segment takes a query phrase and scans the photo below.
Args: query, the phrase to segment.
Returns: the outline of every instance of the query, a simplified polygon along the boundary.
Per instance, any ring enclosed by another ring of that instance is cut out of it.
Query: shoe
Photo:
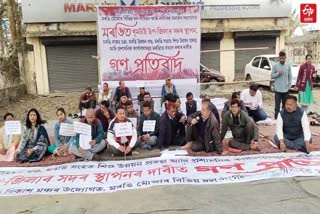
[[[148,144],[145,143],[142,148],[148,150],[152,150],[152,146]]]
[[[97,161],[101,161],[102,159],[100,155],[96,154],[94,154],[92,160]]]

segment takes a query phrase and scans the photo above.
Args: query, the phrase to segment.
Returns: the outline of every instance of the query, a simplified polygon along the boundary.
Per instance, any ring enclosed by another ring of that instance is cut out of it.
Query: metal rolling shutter
[[[222,35],[218,34],[204,34],[202,35],[201,46],[201,51],[206,50],[220,50],[220,40],[222,37]],[[201,53],[201,63],[207,67],[213,69],[220,71],[220,51],[215,51],[217,52],[211,52]]]
[[[97,46],[92,44],[86,44],[84,45],[72,45],[50,46],[46,46],[47,62],[49,83],[49,87],[50,91],[69,90],[82,90],[89,85],[93,87],[96,87],[98,83],[98,69],[97,60],[91,56],[97,56]]]
[[[252,36],[248,37],[241,37],[235,38],[235,47],[236,49],[241,48],[251,48],[264,47],[268,47],[268,49],[247,50],[239,51],[235,51],[235,78],[236,80],[240,80],[244,79],[244,72],[246,64],[250,62],[251,59],[255,56],[265,54],[275,54],[276,38],[275,36]]]

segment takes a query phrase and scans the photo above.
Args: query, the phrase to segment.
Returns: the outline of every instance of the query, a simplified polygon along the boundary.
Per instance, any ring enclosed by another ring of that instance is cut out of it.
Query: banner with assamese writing
[[[200,68],[200,49],[201,31],[200,27],[201,19],[199,6],[194,6],[189,5],[185,6],[116,6],[112,7],[100,6],[97,12],[98,16],[97,20],[98,32],[98,44],[100,60],[100,78],[101,82],[107,81],[117,86],[119,80],[127,81],[127,85],[131,86],[132,81],[141,80],[148,80],[147,84],[153,86],[162,85],[167,77],[174,79],[175,84],[186,84],[189,82],[195,84],[199,76]]]
[[[153,158],[141,160],[125,161],[95,162],[83,162],[66,164],[58,166],[26,168],[1,168],[0,173],[0,196],[10,196],[40,194],[101,193],[143,188],[162,185],[170,185],[185,184],[200,185],[234,183],[253,181],[274,178],[281,178],[299,176],[320,176],[320,152],[314,152],[308,155],[301,153],[266,154],[245,156],[227,157],[192,157],[184,156],[168,158]]]

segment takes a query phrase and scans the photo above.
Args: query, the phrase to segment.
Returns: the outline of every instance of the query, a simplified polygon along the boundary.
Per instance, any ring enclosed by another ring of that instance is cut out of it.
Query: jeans
[[[285,106],[285,102],[286,98],[289,94],[289,91],[284,93],[280,92],[275,92],[275,112],[274,117],[276,120],[280,111],[280,105],[282,102],[282,110]]]
[[[286,148],[296,150],[307,153],[305,145],[305,141],[303,137],[293,140],[289,140],[285,138],[284,141],[285,146],[286,144]],[[277,135],[274,136],[274,141],[275,145],[280,146],[280,140],[279,140]],[[312,143],[312,137],[309,142],[310,143]]]
[[[252,117],[255,122],[260,121],[267,119],[267,115],[263,109],[261,108],[257,108],[259,109],[252,110],[248,107],[246,107],[247,111],[249,116]]]
[[[69,148],[72,153],[77,156],[80,157],[84,158],[88,160],[92,160],[94,154],[100,152],[105,149],[106,145],[107,145],[105,140],[101,140],[100,143],[98,143],[91,147],[91,149],[87,150],[83,153],[81,153],[79,149],[76,145],[72,144],[71,144]]]

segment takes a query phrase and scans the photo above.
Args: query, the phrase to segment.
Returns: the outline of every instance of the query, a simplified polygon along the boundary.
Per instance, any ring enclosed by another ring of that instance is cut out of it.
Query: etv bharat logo
[[[303,23],[316,23],[317,21],[317,5],[315,4],[301,4],[300,7],[300,22]]]

